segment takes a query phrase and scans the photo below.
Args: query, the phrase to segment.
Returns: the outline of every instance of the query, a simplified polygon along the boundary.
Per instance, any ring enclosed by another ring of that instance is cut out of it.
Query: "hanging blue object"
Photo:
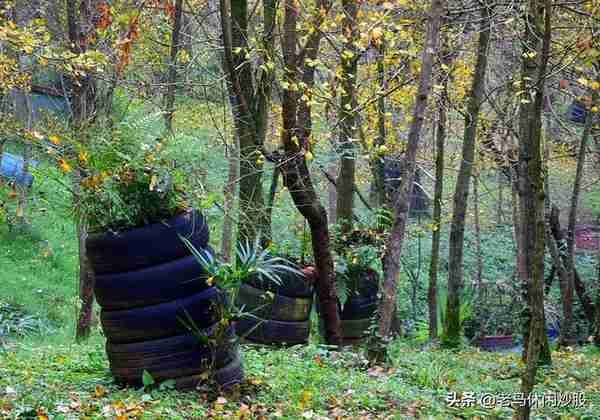
[[[569,106],[568,113],[568,117],[570,121],[577,123],[584,123],[586,118],[587,112],[585,105],[580,101],[576,100]]]
[[[33,176],[30,172],[25,173],[23,172],[24,161],[23,157],[6,153],[4,153],[1,158],[0,163],[0,176],[6,178],[15,180],[17,184],[31,187],[33,180]],[[32,167],[37,167],[38,162],[30,159],[29,165]]]

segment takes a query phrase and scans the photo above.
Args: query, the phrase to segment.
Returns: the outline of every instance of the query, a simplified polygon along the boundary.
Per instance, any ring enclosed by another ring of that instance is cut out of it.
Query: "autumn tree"
[[[265,158],[264,153],[264,143],[267,127],[275,65],[273,59],[275,35],[275,22],[276,2],[272,0],[263,0],[263,29],[260,40],[260,65],[255,69],[250,59],[251,55],[248,0],[220,0],[220,15],[223,50],[224,69],[228,83],[228,88],[235,105],[232,110],[239,143],[239,199],[240,213],[238,225],[238,239],[252,241],[264,230],[267,223],[262,182],[262,175]]]
[[[444,328],[444,344],[453,347],[460,345],[461,328],[460,313],[460,297],[463,281],[463,263],[465,220],[469,194],[469,190],[475,157],[475,150],[480,109],[484,95],[485,81],[488,59],[488,50],[490,38],[490,6],[486,2],[480,6],[482,11],[482,27],[479,33],[476,62],[472,85],[469,93],[465,119],[461,163],[456,183],[453,201],[453,215],[450,229],[449,250],[448,288],[446,318]]]
[[[523,39],[522,68],[520,86],[524,91],[521,101],[519,119],[519,144],[518,187],[520,218],[520,243],[523,247],[524,264],[520,273],[522,283],[526,293],[524,352],[526,364],[521,381],[521,392],[528,398],[535,384],[535,378],[545,337],[544,294],[543,289],[545,233],[543,174],[541,138],[542,114],[545,82],[550,51],[552,31],[551,20],[553,9],[552,3],[548,0],[532,0],[527,3],[523,13],[524,34]],[[525,420],[530,418],[531,406],[526,398],[527,403],[517,409],[516,418]]]
[[[432,0],[429,7],[427,21],[427,28],[422,55],[417,94],[414,105],[404,160],[403,176],[401,181],[400,188],[394,203],[394,221],[386,244],[384,258],[384,278],[381,303],[379,309],[379,335],[385,339],[389,336],[393,312],[396,306],[396,299],[400,266],[400,258],[404,242],[410,206],[410,197],[412,193],[416,168],[416,160],[426,110],[431,89],[434,59],[437,53],[442,17],[446,3],[442,0]]]
[[[339,120],[340,132],[338,145],[341,151],[339,174],[337,180],[337,194],[336,217],[342,228],[342,233],[348,232],[352,228],[354,213],[354,198],[356,163],[357,158],[355,148],[355,137],[357,120],[356,115],[357,102],[356,97],[357,71],[359,55],[356,46],[358,39],[357,14],[359,6],[357,2],[349,0],[342,0],[342,10],[343,16],[341,28],[344,41],[340,52],[341,70],[339,74],[340,94]]]
[[[337,298],[334,285],[335,279],[334,263],[331,251],[327,212],[320,202],[307,165],[306,155],[310,148],[310,140],[312,136],[312,109],[310,99],[315,81],[315,68],[308,64],[317,58],[322,37],[321,30],[311,30],[303,47],[298,51],[299,13],[299,3],[294,0],[283,1],[284,17],[282,28],[282,45],[284,68],[282,107],[282,120],[283,124],[281,141],[284,149],[284,155],[280,162],[284,182],[290,193],[297,209],[307,221],[310,227],[313,253],[318,275],[316,287],[320,311],[324,321],[326,343],[340,345],[340,324]],[[319,28],[331,8],[330,0],[318,0],[312,16],[308,18],[306,23],[314,28]]]

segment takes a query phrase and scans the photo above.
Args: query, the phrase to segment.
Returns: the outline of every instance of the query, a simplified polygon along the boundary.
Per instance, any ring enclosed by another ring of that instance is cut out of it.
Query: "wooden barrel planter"
[[[241,319],[236,326],[238,334],[243,340],[252,343],[271,345],[289,345],[304,344],[308,342],[310,334],[310,316],[314,294],[312,271],[308,269],[304,269],[304,276],[287,272],[280,275],[281,284],[277,285],[269,281],[263,280],[258,276],[251,277],[241,286],[237,299],[237,306],[243,307],[243,311],[248,314]],[[268,298],[268,292],[272,293],[273,299]]]
[[[134,386],[141,385],[143,372],[148,371],[156,381],[174,379],[177,387],[181,389],[194,388],[209,368],[215,371],[214,377],[220,385],[227,386],[243,380],[243,371],[235,341],[235,332],[232,328],[227,333],[229,339],[220,347],[203,344],[198,336],[189,330],[191,323],[205,335],[210,335],[220,320],[217,306],[223,302],[224,294],[218,289],[207,284],[207,274],[178,236],[184,236],[202,253],[212,252],[208,246],[209,230],[201,214],[191,210],[166,222],[154,224],[118,234],[110,233],[90,235],[86,241],[86,248],[91,267],[95,274],[95,296],[101,308],[101,324],[107,340],[106,348],[111,370],[117,382]]]
[[[504,350],[512,348],[516,345],[514,339],[512,335],[499,335],[497,336],[485,336],[480,338],[477,342],[478,347],[482,348],[483,350],[492,351]]]

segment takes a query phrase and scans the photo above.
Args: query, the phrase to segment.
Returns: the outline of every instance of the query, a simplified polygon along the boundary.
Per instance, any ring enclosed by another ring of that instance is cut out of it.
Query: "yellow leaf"
[[[150,183],[149,188],[150,191],[154,191],[158,182],[158,178],[156,175],[152,175]]]
[[[383,34],[383,32],[381,28],[377,27],[372,30],[371,35],[374,40],[377,40],[381,38]]]
[[[72,171],[72,168],[70,164],[64,160],[62,159],[59,160],[59,165],[62,171],[66,173],[68,173]]]
[[[98,385],[95,387],[94,396],[96,398],[100,398],[104,397],[107,393],[107,389],[100,385]]]
[[[48,138],[50,142],[56,145],[59,145],[61,143],[60,138],[56,135],[52,135]]]
[[[87,152],[83,151],[81,153],[80,151],[78,158],[79,156],[79,161],[84,164],[88,162],[88,160],[89,156]]]
[[[313,154],[309,151],[308,150],[305,154],[305,157],[307,161],[313,160],[314,158]]]

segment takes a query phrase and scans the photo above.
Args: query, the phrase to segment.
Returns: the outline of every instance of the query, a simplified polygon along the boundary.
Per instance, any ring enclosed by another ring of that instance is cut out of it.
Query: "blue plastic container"
[[[574,101],[569,107],[568,112],[568,116],[570,121],[577,123],[584,123],[586,118],[587,112],[584,104],[579,101]]]
[[[24,173],[23,169],[24,163],[23,157],[6,153],[4,153],[0,161],[0,176],[6,178],[15,180],[17,184],[31,187],[34,178],[30,172]],[[38,162],[30,159],[29,165],[32,167],[37,167]]]

